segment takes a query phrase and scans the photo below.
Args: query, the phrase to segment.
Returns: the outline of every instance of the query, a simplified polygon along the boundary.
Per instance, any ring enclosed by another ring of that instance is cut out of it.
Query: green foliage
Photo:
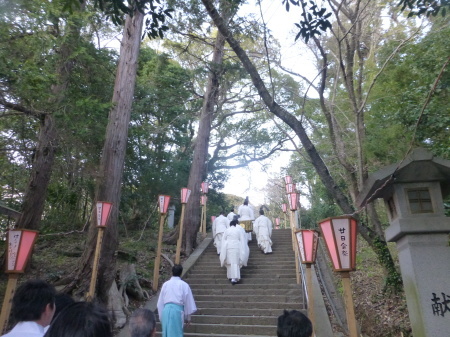
[[[416,16],[419,17],[423,15],[430,16],[437,16],[440,11],[443,18],[446,14],[446,10],[450,7],[450,1],[448,0],[400,0],[398,6],[402,6],[401,11],[409,10],[408,17],[412,17]]]
[[[387,271],[387,275],[386,277],[384,291],[387,292],[399,293],[399,292],[403,291],[403,284],[400,273],[392,262],[392,257],[387,245],[387,243],[379,238],[375,238],[373,246],[377,254],[377,257],[381,265],[385,267]]]

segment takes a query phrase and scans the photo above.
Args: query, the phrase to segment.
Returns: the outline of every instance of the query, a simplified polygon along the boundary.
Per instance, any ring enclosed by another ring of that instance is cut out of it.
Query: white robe
[[[253,230],[256,236],[258,244],[262,251],[267,254],[272,252],[271,246],[272,246],[271,236],[272,232],[272,223],[269,218],[261,214],[255,221],[253,225]]]
[[[254,220],[254,214],[253,210],[250,206],[242,204],[242,205],[239,206],[238,211],[239,216],[240,214],[239,221]],[[248,241],[251,241],[252,239],[251,232],[246,233],[246,234]]]
[[[45,328],[37,323],[33,321],[23,321],[25,322],[20,322],[16,324],[12,330],[8,333],[2,336],[3,337],[40,337],[44,336],[45,330]]]
[[[248,246],[246,237],[245,232],[242,228],[240,229],[235,226],[231,226],[223,233],[223,238],[220,256],[221,267],[226,266],[227,270],[227,278],[231,279],[240,280],[240,269],[242,266],[247,264],[248,258]]]
[[[220,254],[221,249],[221,245],[223,233],[228,227],[229,229],[229,223],[228,218],[223,215],[219,215],[214,221],[212,225],[213,236],[214,240],[214,246],[215,246],[217,250],[217,254]]]
[[[188,322],[192,319],[190,317],[197,309],[193,296],[192,292],[188,284],[179,277],[172,276],[169,280],[164,283],[161,289],[159,297],[157,303],[158,312],[161,323],[162,321],[162,315],[165,304],[172,303],[184,306],[183,314],[184,313],[183,321]]]

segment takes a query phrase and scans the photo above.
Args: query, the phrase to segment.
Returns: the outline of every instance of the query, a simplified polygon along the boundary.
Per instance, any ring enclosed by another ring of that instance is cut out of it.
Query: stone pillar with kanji
[[[411,324],[414,337],[426,337],[449,336],[450,330],[450,218],[445,215],[444,198],[450,194],[450,161],[433,156],[430,152],[422,148],[417,148],[410,153],[405,160],[382,169],[372,174],[366,182],[362,191],[358,196],[357,201],[360,206],[364,206],[368,203],[378,198],[383,198],[386,206],[390,225],[385,232],[387,241],[395,242],[398,251],[400,266]]]

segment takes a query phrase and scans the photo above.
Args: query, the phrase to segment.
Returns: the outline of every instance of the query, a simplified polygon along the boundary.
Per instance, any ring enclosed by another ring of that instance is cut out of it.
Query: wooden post
[[[3,335],[8,324],[12,303],[12,299],[14,295],[17,285],[19,274],[17,273],[9,273],[8,276],[8,281],[5,294],[0,316],[0,334]]]
[[[164,225],[165,218],[163,214],[160,214],[160,226],[158,236],[158,242],[156,260],[155,258],[154,272],[153,285],[152,287],[155,292],[158,290],[159,274],[160,263],[161,257],[161,252],[162,240]]]
[[[182,243],[183,235],[183,226],[185,211],[185,205],[183,202],[182,206],[180,222],[179,231],[179,237],[177,243],[176,255],[175,260],[175,264],[179,264],[180,262],[180,256]]]
[[[286,218],[286,213],[284,213],[284,229],[288,228],[287,227]]]
[[[100,259],[100,255],[102,244],[104,232],[105,227],[98,227],[98,232],[96,248],[94,258],[93,264],[92,271],[90,286],[88,293],[86,295],[86,299],[88,302],[93,300],[93,299],[95,295],[95,291],[97,278],[99,261]]]
[[[344,300],[346,308],[347,320],[348,327],[349,333],[349,337],[358,337],[357,326],[354,310],[354,305],[352,297],[352,292],[351,285],[350,276],[349,272],[340,272],[342,280],[343,287],[344,293]]]
[[[204,209],[203,214],[204,218],[203,223],[203,234],[206,234],[206,227],[207,217],[206,215],[207,211],[206,202],[205,200],[205,205],[203,207]]]
[[[203,233],[204,216],[204,208],[202,204],[201,207],[201,217],[200,221],[201,220],[199,232]]]
[[[297,284],[301,284],[300,279],[299,260],[299,250],[295,236],[294,223],[294,211],[291,211],[290,215],[291,225],[291,233],[292,239],[293,249],[295,253],[295,258],[296,276]]]
[[[314,295],[313,291],[312,274],[312,270],[311,265],[313,264],[307,263],[305,264],[306,268],[306,274],[308,294],[309,294],[308,299],[308,317],[310,318],[313,327],[315,326],[315,322],[314,303]]]

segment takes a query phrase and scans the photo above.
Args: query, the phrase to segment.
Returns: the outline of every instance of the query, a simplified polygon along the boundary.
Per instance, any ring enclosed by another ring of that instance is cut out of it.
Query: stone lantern
[[[366,182],[356,201],[361,207],[378,198],[383,198],[388,212],[390,226],[386,229],[385,234],[388,241],[396,243],[412,329],[414,337],[427,337],[448,336],[450,325],[450,248],[449,244],[450,218],[445,216],[445,212],[443,199],[450,193],[450,161],[435,157],[429,152],[422,148],[416,148],[402,162],[388,166],[372,174]]]

